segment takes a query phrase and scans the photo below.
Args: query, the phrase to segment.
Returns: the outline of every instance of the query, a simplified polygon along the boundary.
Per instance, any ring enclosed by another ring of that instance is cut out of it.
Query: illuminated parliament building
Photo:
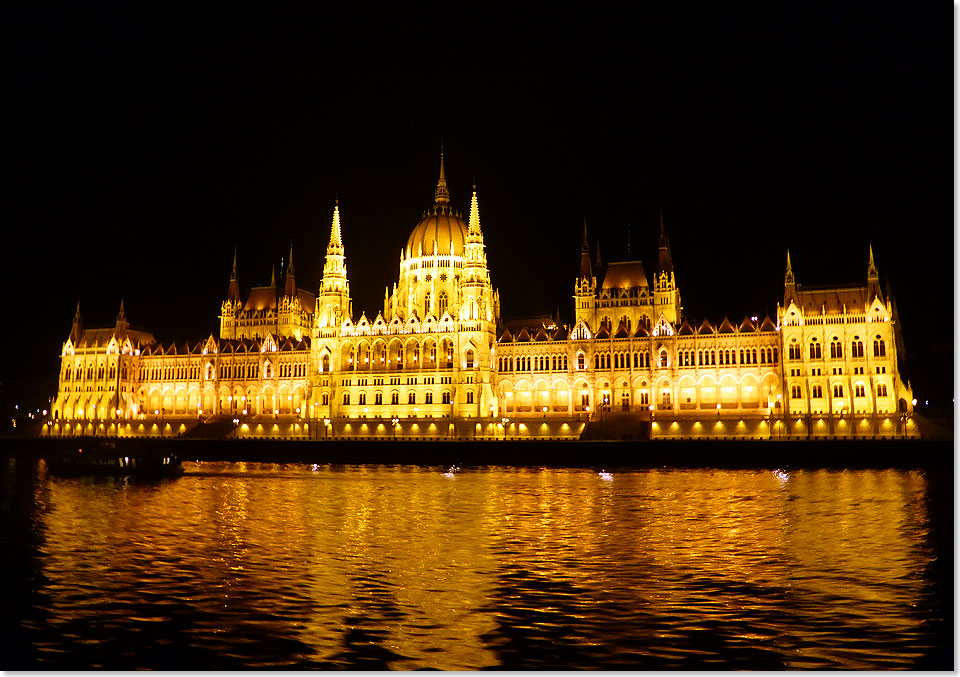
[[[382,307],[371,313],[353,311],[339,205],[334,208],[322,277],[316,290],[298,287],[292,252],[281,279],[241,294],[235,253],[226,296],[220,307],[220,335],[162,345],[150,333],[131,329],[122,306],[113,327],[85,328],[78,308],[62,351],[58,390],[43,434],[54,436],[175,436],[217,429],[227,436],[302,439],[607,439],[733,438],[786,439],[917,436],[911,387],[899,377],[897,352],[899,330],[893,299],[881,290],[871,247],[864,284],[825,289],[797,284],[788,252],[783,295],[775,317],[711,320],[685,317],[668,240],[661,215],[658,257],[650,278],[642,261],[593,262],[585,229],[578,270],[572,265],[575,319],[569,327],[555,320],[503,321],[499,293],[489,273],[475,186],[466,220],[451,204],[442,157],[433,203],[402,245],[398,281],[385,291]]]

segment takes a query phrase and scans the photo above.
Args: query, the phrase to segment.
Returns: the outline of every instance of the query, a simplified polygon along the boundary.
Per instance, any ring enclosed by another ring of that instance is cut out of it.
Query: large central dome
[[[406,248],[406,257],[429,256],[434,255],[434,245],[436,244],[437,254],[443,256],[450,255],[452,244],[453,256],[464,256],[464,247],[468,232],[468,226],[457,213],[445,206],[437,205],[415,226],[409,237]]]
[[[425,215],[413,230],[408,240],[405,253],[406,257],[433,256],[435,246],[439,256],[449,256],[452,252],[454,256],[463,256],[468,230],[468,226],[457,212],[449,206],[449,193],[446,185],[443,154],[441,149],[439,180],[435,192],[435,205]]]

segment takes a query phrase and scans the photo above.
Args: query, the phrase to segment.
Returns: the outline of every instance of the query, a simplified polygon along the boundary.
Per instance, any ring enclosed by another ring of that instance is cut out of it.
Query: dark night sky
[[[442,138],[453,204],[467,212],[471,182],[476,179],[490,267],[507,317],[559,311],[569,321],[583,218],[606,260],[625,259],[628,227],[635,255],[654,268],[658,211],[663,208],[687,315],[715,319],[776,312],[788,246],[799,283],[860,282],[865,276],[868,241],[872,241],[882,282],[889,280],[898,302],[908,353],[908,372],[920,399],[951,396],[953,368],[953,8],[945,3],[877,3],[821,8],[785,3],[588,15],[527,14],[515,6],[508,16],[416,19],[399,14],[377,18],[277,11],[241,13],[237,9],[31,5],[7,15],[6,157],[8,165],[4,258],[10,317],[0,367],[3,398],[54,393],[59,353],[78,299],[87,326],[112,324],[122,296],[131,322],[165,339],[199,339],[216,330],[234,245],[239,247],[241,286],[264,284],[293,239],[299,285],[316,289],[335,196],[339,195],[354,308],[376,315],[386,286],[397,280],[399,250],[433,196]],[[25,394],[25,380],[44,378]]]

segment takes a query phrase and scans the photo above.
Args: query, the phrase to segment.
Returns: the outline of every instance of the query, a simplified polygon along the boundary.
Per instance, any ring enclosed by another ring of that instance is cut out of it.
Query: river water
[[[187,462],[184,477],[160,481],[51,477],[42,462],[9,461],[2,472],[3,655],[0,668],[64,669],[423,668],[864,669],[952,667],[952,535],[934,511],[951,509],[952,487],[936,496],[924,471],[642,470],[602,476],[595,470],[490,467],[463,470],[448,478],[441,469],[412,466],[329,466]]]

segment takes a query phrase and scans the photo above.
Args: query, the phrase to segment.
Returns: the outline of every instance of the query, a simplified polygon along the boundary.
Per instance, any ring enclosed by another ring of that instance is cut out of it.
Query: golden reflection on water
[[[462,472],[450,479],[435,470],[401,466],[336,468],[295,465],[203,463],[175,481],[150,484],[47,478],[42,558],[52,621],[82,638],[84,623],[111,628],[167,628],[179,606],[189,607],[177,630],[199,649],[255,668],[301,661],[317,666],[465,669],[494,666],[573,667],[632,665],[641,667],[770,666],[793,668],[869,668],[907,666],[926,649],[921,604],[927,563],[925,484],[923,473],[898,471],[800,472],[676,470],[617,473],[610,482],[589,471],[497,468]]]

